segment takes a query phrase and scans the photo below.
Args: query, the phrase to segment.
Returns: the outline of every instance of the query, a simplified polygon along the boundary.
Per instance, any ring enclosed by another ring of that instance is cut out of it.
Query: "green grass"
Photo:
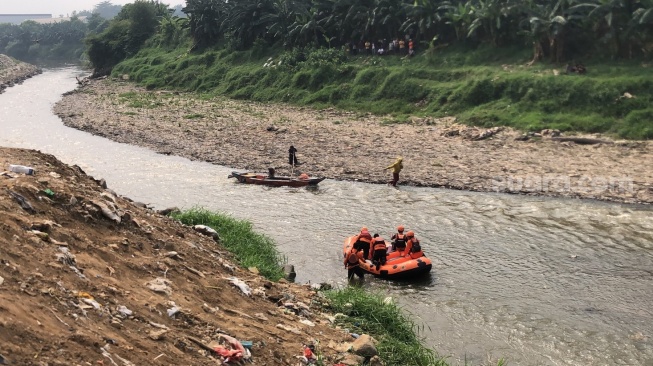
[[[210,49],[198,54],[187,54],[186,48],[174,50],[145,48],[134,57],[124,61],[114,69],[114,75],[129,74],[131,78],[149,89],[170,88],[199,92],[203,95],[223,95],[231,98],[269,102],[285,102],[318,108],[337,107],[341,109],[388,116],[386,123],[402,123],[410,120],[409,116],[430,117],[456,116],[463,123],[487,127],[502,125],[528,131],[535,131],[547,128],[593,133],[598,132],[630,139],[653,139],[653,68],[637,62],[615,62],[587,63],[587,75],[563,74],[564,66],[545,63],[528,66],[529,54],[517,49],[482,48],[473,50],[455,48],[434,52],[424,52],[411,59],[395,57],[345,56],[344,52],[335,50],[297,50],[271,54],[273,67],[263,67],[271,53],[258,60],[250,51],[233,51]],[[152,102],[129,95],[132,106],[153,108]],[[623,98],[625,92],[632,94],[636,98]]]
[[[212,212],[201,208],[195,208],[182,212],[173,212],[170,216],[188,225],[207,225],[218,232],[223,246],[232,253],[239,264],[244,267],[256,267],[262,276],[274,281],[284,277],[282,265],[285,261],[278,251],[274,242],[271,238],[254,232],[250,222],[233,218],[226,214]]]
[[[327,309],[334,313],[343,313],[347,317],[338,317],[337,320],[341,326],[348,328],[352,333],[369,334],[379,341],[377,348],[380,357],[386,366],[444,366],[448,365],[443,358],[439,357],[435,352],[425,347],[422,341],[418,336],[418,328],[398,306],[391,302],[385,304],[383,295],[369,293],[357,286],[351,286],[343,289],[325,291],[325,295],[329,301]]]

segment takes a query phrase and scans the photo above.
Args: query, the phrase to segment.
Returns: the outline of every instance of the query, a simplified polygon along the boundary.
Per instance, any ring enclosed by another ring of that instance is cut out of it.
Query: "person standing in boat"
[[[392,242],[392,251],[404,251],[406,247],[406,236],[404,233],[404,226],[401,225],[397,227],[397,233],[393,234],[391,238]]]
[[[345,267],[348,271],[348,279],[351,280],[353,279],[354,275],[358,276],[361,280],[364,279],[364,271],[360,267],[359,260],[363,258],[363,254],[361,250],[359,250],[354,246],[345,256],[344,263]]]
[[[376,270],[378,271],[381,265],[385,265],[387,257],[387,247],[383,238],[378,235],[380,234],[374,234],[372,245],[373,255],[372,253],[373,262],[376,263]]]
[[[411,259],[415,259],[423,256],[424,255],[422,251],[420,242],[415,236],[413,231],[408,231],[406,234],[407,241],[406,244],[406,249],[403,254],[404,257],[410,257]]]
[[[360,233],[356,238],[354,242],[354,247],[359,250],[363,251],[363,259],[370,259],[370,252],[372,240],[372,237],[366,227],[363,227],[360,232]]]
[[[403,158],[401,157],[397,157],[397,160],[391,165],[385,168],[384,170],[392,169],[393,171],[393,180],[388,183],[392,185],[396,187],[397,184],[399,179],[399,174],[403,168],[403,162],[402,164]]]
[[[289,165],[293,166],[297,166],[300,165],[298,161],[296,156],[297,150],[293,145],[291,145],[288,151],[289,153]]]

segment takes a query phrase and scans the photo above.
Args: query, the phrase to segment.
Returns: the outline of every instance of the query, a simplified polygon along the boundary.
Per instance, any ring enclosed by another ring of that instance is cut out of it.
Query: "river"
[[[77,68],[49,69],[0,95],[0,146],[40,149],[69,164],[77,164],[93,177],[106,179],[110,188],[121,194],[158,208],[199,206],[251,221],[257,230],[273,238],[298,273],[297,282],[330,282],[344,285],[340,250],[344,239],[364,226],[387,237],[399,223],[414,231],[434,264],[431,275],[418,283],[395,283],[367,278],[366,286],[394,297],[422,327],[427,344],[448,358],[452,365],[463,365],[465,360],[474,365],[496,364],[497,359],[504,356],[510,365],[653,365],[653,211],[650,207],[499,194],[489,194],[414,187],[393,188],[381,185],[326,180],[315,190],[240,185],[227,178],[230,168],[155,153],[146,149],[115,142],[64,126],[51,109],[64,92],[75,89],[75,76],[84,74]]]

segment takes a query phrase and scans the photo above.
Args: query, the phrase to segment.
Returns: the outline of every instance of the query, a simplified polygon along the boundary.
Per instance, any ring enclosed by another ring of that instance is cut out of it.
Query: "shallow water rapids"
[[[317,190],[276,188],[240,185],[228,179],[229,168],[172,156],[159,155],[145,149],[118,143],[64,126],[50,109],[63,93],[75,88],[75,76],[83,74],[78,68],[52,69],[0,94],[0,145],[36,149],[50,153],[69,164],[76,164],[97,178],[105,178],[112,189],[135,200],[151,204],[157,208],[198,206],[231,213],[234,217],[252,220],[256,229],[272,237],[298,273],[297,282],[345,282],[340,253],[344,238],[364,226],[387,237],[398,223],[416,231],[428,256],[435,260],[432,275],[418,283],[404,284],[368,279],[365,285],[390,294],[415,316],[428,344],[458,366],[466,360],[474,365],[495,363],[502,356],[512,365],[653,365],[653,210],[649,207],[620,205],[597,202],[407,187],[396,189],[387,186],[325,180]]]

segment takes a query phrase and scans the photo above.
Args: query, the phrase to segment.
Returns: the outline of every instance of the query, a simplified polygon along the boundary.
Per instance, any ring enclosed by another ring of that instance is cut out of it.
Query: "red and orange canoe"
[[[369,273],[382,278],[393,279],[402,279],[404,280],[418,277],[431,271],[432,263],[430,259],[425,256],[419,258],[413,259],[409,257],[401,257],[399,251],[388,253],[386,264],[379,267],[379,270],[376,270],[376,265],[369,261],[359,260],[359,264],[362,269]],[[345,256],[349,253],[355,242],[356,236],[352,236],[345,239],[343,249],[343,255]],[[386,246],[391,249],[391,244],[386,241]]]

